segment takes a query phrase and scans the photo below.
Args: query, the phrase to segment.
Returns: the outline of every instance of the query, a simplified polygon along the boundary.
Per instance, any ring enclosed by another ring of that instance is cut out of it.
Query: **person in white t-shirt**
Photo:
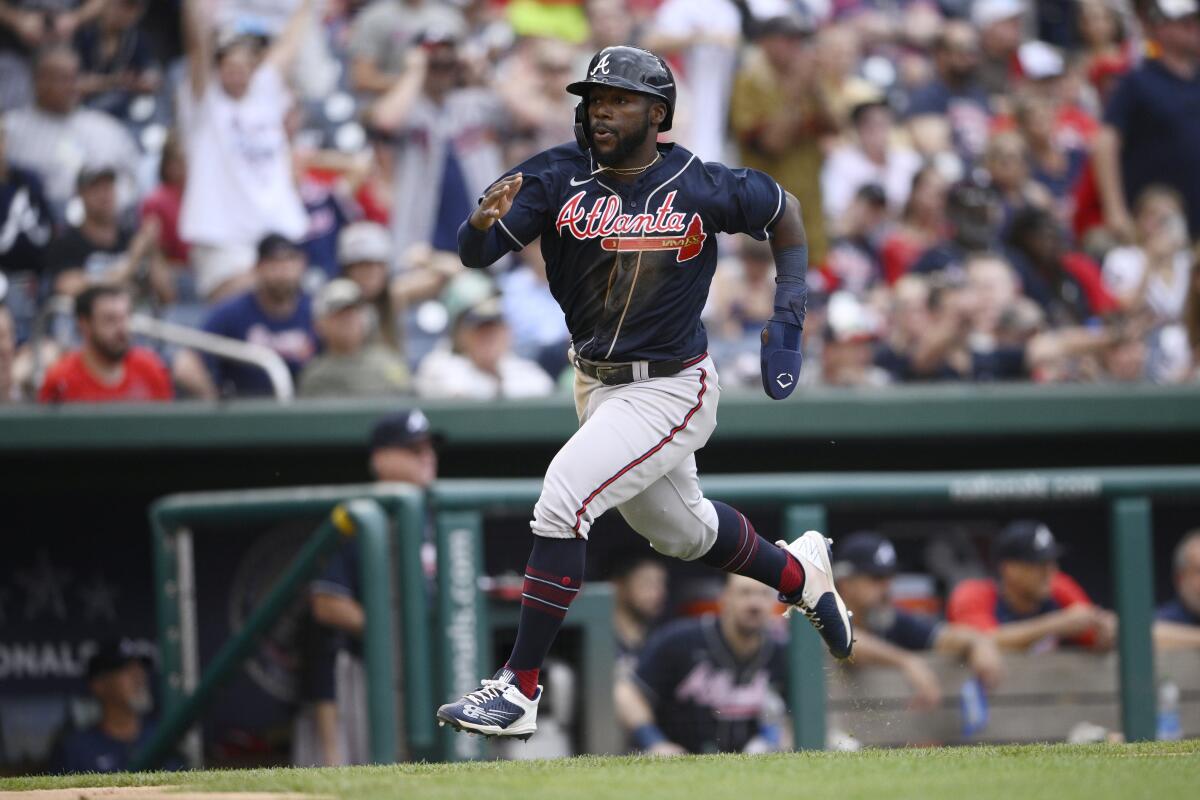
[[[452,342],[430,352],[420,363],[416,377],[417,395],[428,398],[460,398],[480,400],[542,397],[550,395],[556,387],[549,375],[534,362],[515,355],[511,349],[511,332],[505,319],[499,298],[493,295],[468,307],[456,316],[452,329]]]
[[[854,141],[834,150],[824,164],[821,177],[824,211],[835,231],[843,231],[843,218],[859,190],[865,185],[874,184],[882,187],[889,208],[898,213],[906,204],[914,176],[921,166],[921,158],[913,149],[893,143],[893,113],[881,96],[856,105],[850,112],[855,135]]]
[[[180,224],[182,238],[190,244],[198,291],[210,301],[243,291],[251,284],[256,242],[270,231],[294,240],[303,238],[309,222],[295,183],[285,121],[292,99],[283,77],[298,51],[312,16],[312,0],[302,0],[282,34],[264,52],[255,38],[229,33],[216,37],[201,0],[185,0],[185,36],[189,66],[189,80],[180,103],[180,127],[185,133],[189,164],[194,164],[184,194]]]

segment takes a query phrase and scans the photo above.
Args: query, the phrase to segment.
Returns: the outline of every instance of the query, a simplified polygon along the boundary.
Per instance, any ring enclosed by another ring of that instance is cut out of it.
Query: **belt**
[[[618,363],[589,361],[578,356],[574,356],[574,366],[581,372],[607,386],[621,385],[651,378],[672,376],[704,360],[709,354],[705,353],[692,358],[657,361],[643,361]]]

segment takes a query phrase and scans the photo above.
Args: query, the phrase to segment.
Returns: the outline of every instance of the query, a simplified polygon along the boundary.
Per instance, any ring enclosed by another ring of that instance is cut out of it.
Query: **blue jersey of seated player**
[[[705,162],[678,145],[659,144],[660,160],[628,184],[600,171],[591,154],[572,142],[542,152],[506,174],[522,173],[524,180],[509,212],[497,221],[501,240],[510,250],[519,250],[540,236],[551,292],[563,310],[576,354],[591,361],[680,360],[705,353],[708,341],[700,317],[717,263],[717,232],[746,233],[760,240],[767,238],[785,209],[783,189],[766,173]]]
[[[655,721],[667,738],[693,753],[739,752],[761,731],[763,717],[770,709],[772,696],[782,696],[785,690],[786,664],[784,647],[768,635],[758,653],[746,662],[739,662],[721,635],[716,615],[672,622],[650,635],[638,661],[634,679],[655,712]]]

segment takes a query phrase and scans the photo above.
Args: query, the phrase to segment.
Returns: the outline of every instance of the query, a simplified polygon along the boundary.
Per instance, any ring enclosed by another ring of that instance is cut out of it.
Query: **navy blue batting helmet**
[[[567,91],[586,99],[591,89],[598,86],[614,87],[652,96],[663,101],[667,107],[666,115],[658,130],[662,133],[671,129],[676,98],[676,90],[673,74],[664,59],[651,52],[631,46],[613,46],[602,49],[594,55],[589,64],[587,78],[567,85]],[[587,129],[586,103],[580,103],[576,111],[577,138],[581,138],[581,146],[590,147],[590,133]]]

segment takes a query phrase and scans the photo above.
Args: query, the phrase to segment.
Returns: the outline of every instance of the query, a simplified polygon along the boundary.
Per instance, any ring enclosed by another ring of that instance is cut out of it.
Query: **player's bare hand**
[[[1002,679],[1004,671],[1003,661],[999,649],[992,639],[981,635],[970,647],[967,660],[969,666],[987,688],[991,689],[996,687]]]
[[[686,750],[678,744],[668,741],[663,741],[655,744],[649,748],[646,752],[651,755],[663,757],[669,757],[688,754]]]
[[[522,174],[518,173],[499,181],[492,185],[485,194],[477,209],[473,212],[470,218],[470,224],[479,230],[487,230],[510,210],[514,199],[522,184],[523,178]]]

